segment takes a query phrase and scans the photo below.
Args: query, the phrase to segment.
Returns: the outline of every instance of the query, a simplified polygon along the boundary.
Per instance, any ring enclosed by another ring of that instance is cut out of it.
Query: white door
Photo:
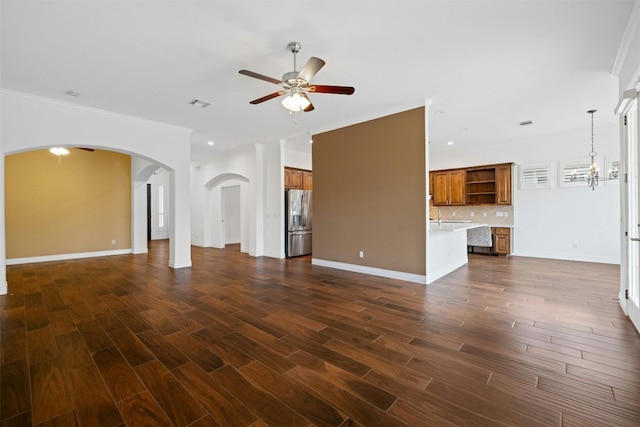
[[[236,244],[241,242],[241,224],[240,211],[241,207],[240,192],[240,185],[222,188],[222,202],[223,240],[224,244]]]
[[[624,140],[625,148],[621,151],[626,152],[627,168],[627,175],[626,184],[623,196],[623,207],[625,212],[623,219],[626,230],[623,237],[626,241],[623,255],[626,268],[622,268],[621,273],[623,282],[621,288],[626,290],[626,295],[620,295],[626,299],[627,314],[640,332],[640,201],[640,153],[638,135],[639,112],[638,112],[637,98],[630,103],[628,108],[625,112]]]

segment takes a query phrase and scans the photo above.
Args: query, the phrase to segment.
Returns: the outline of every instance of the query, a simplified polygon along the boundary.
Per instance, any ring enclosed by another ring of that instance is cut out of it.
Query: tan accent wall
[[[58,158],[47,150],[39,150],[5,156],[6,255],[7,259],[123,249],[131,248],[131,160],[129,155],[99,150],[92,152],[71,148],[69,155]]]
[[[313,258],[423,275],[426,271],[426,229],[425,108],[411,110],[313,136],[313,172],[314,176],[313,205]],[[359,251],[364,251],[364,258],[359,258]]]

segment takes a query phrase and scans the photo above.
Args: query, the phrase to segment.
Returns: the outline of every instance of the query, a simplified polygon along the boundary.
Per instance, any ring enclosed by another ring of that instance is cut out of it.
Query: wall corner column
[[[183,268],[191,266],[191,227],[190,204],[190,174],[189,163],[185,161],[185,164],[170,172],[171,189],[170,204],[170,248],[169,267],[176,268]]]
[[[7,294],[8,288],[6,269],[6,247],[5,224],[5,209],[4,202],[5,198],[4,196],[5,182],[4,163],[5,165],[4,152],[0,163],[0,211],[3,215],[0,215],[0,295],[3,295]],[[0,148],[0,154],[2,151]]]

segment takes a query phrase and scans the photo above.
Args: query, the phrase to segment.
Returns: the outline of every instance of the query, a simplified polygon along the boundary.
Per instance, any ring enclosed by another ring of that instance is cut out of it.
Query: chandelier
[[[596,163],[596,159],[597,153],[594,148],[594,113],[598,110],[594,109],[586,112],[591,115],[591,150],[589,154],[590,159],[591,159],[590,163],[589,172],[587,176],[587,183],[589,187],[594,191],[599,182],[599,170]]]

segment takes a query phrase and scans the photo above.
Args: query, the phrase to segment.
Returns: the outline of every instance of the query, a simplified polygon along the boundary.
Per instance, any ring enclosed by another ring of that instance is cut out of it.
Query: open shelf
[[[496,175],[494,166],[489,168],[473,169],[467,170],[466,179],[466,204],[470,205],[489,204],[496,204]]]

